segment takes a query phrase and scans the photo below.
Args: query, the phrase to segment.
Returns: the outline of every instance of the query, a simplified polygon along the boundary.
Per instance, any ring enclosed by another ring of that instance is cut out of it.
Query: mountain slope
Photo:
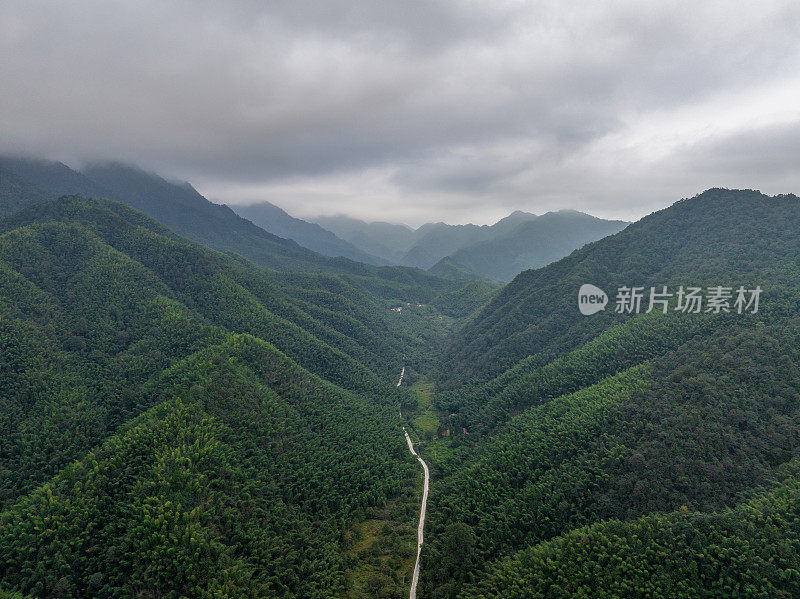
[[[268,202],[262,202],[245,206],[231,206],[235,212],[265,230],[277,236],[292,240],[304,247],[321,254],[334,257],[342,257],[357,261],[380,266],[387,266],[390,262],[371,255],[359,249],[316,224],[292,217],[280,208]]]
[[[188,184],[176,184],[150,173],[114,162],[89,166],[83,171],[86,176],[107,190],[107,197],[127,204],[146,213],[176,232],[217,249],[234,251],[260,264],[282,270],[321,270],[330,266],[326,260],[293,242],[268,233],[259,227],[235,214],[229,207],[209,202]]]
[[[64,195],[81,195],[86,197],[111,199],[125,203],[151,216],[171,229],[194,240],[206,243],[218,249],[236,251],[268,266],[288,268],[295,267],[312,268],[321,266],[315,255],[291,242],[269,234],[238,216],[225,206],[213,204],[204,198],[189,185],[172,183],[158,176],[133,167],[115,163],[95,164],[78,173],[61,163],[35,159],[4,157],[1,164],[19,177],[45,191],[47,200]]]
[[[0,218],[1,218],[27,206],[45,201],[47,197],[45,193],[37,187],[27,182],[12,171],[4,167],[0,161]]]
[[[406,265],[429,269],[443,258],[451,255],[463,248],[494,239],[509,234],[521,225],[539,219],[536,215],[520,211],[516,211],[492,225],[451,225],[443,223],[429,223],[421,226],[414,233],[414,242],[402,257],[400,263]]]
[[[411,405],[407,392],[380,375],[383,359],[394,360],[405,349],[376,314],[352,317],[358,306],[336,296],[342,280],[319,278],[318,294],[308,294],[303,279],[280,286],[272,274],[233,256],[225,256],[181,238],[146,216],[118,203],[67,197],[30,207],[2,222],[0,241],[0,415],[4,433],[0,439],[0,587],[41,596],[127,596],[141,594],[210,597],[273,596],[327,596],[343,592],[351,563],[342,550],[344,535],[369,507],[381,507],[405,486],[414,470],[396,425],[398,405]],[[384,355],[362,364],[357,358]],[[370,330],[358,329],[359,320],[370,324]]]
[[[800,481],[795,463],[781,481],[741,506],[710,515],[683,510],[665,515],[648,516],[629,523],[612,520],[576,530],[554,540],[520,552],[499,565],[484,579],[467,588],[463,596],[469,598],[573,597],[588,596],[607,598],[629,596],[687,598],[709,596],[788,597],[800,594],[800,578],[797,573],[800,562],[800,539],[798,535],[798,512],[800,508]]]
[[[524,270],[542,267],[563,257],[586,244],[618,232],[629,223],[621,221],[608,221],[575,211],[560,211],[545,214],[534,220],[520,224],[507,233],[486,241],[461,248],[449,256],[456,262],[488,279],[507,282]]]
[[[382,222],[367,222],[344,216],[335,216],[329,217],[321,216],[313,220],[321,226],[366,252],[397,263],[413,241],[415,231],[406,225]]]
[[[492,337],[492,322],[480,342],[468,351],[509,362],[512,367],[479,384],[467,384],[450,374],[453,388],[436,399],[441,412],[450,414],[443,426],[460,433],[454,445],[463,449],[449,458],[431,495],[431,540],[427,554],[425,588],[427,596],[516,596],[517,583],[506,577],[516,575],[531,588],[557,583],[543,596],[568,596],[607,584],[608,559],[636,562],[641,571],[622,573],[608,596],[637,596],[632,590],[648,579],[677,584],[646,546],[628,549],[634,534],[674,534],[678,552],[684,541],[669,519],[641,529],[635,520],[654,513],[697,512],[721,540],[732,530],[750,530],[760,544],[740,564],[727,552],[679,565],[757,572],[760,556],[784,550],[765,521],[744,522],[745,502],[799,459],[800,421],[800,319],[800,245],[795,232],[800,200],[793,196],[767,197],[752,191],[711,190],[647,218],[546,268],[522,274],[503,290],[456,337],[473,334],[493,313],[510,328],[508,335]],[[667,313],[621,315],[607,312],[581,317],[575,304],[578,286],[589,280],[610,291],[617,285],[760,285],[764,291],[758,313],[685,314],[675,310],[675,297]],[[609,532],[622,537],[617,547],[590,549],[580,539]],[[683,588],[687,597],[700,588],[712,596],[726,596],[709,580],[689,579]],[[768,576],[762,581],[788,597],[794,588],[791,577]],[[571,571],[585,562],[592,566],[569,583],[557,570]],[[652,597],[673,597],[669,587],[655,586]],[[527,358],[517,349],[526,339],[535,348]],[[800,559],[796,550],[786,549],[790,565]],[[734,589],[742,580],[721,576]],[[530,557],[547,553],[547,565]]]
[[[0,577],[5,585],[38,595],[123,596],[140,593],[176,593],[196,597],[287,596],[326,596],[343,590],[345,566],[339,546],[342,529],[364,507],[384,501],[385,494],[395,492],[403,479],[403,450],[392,427],[380,426],[381,411],[302,372],[263,341],[237,335],[176,365],[154,380],[145,391],[157,405],[32,494],[0,514]]]
[[[452,225],[441,223],[429,223],[421,226],[415,232],[413,244],[403,255],[399,263],[424,269],[428,269],[435,265],[440,259],[453,253],[459,249],[491,235],[490,227],[470,224],[466,225]]]
[[[501,290],[489,305],[471,320],[453,340],[444,357],[444,364],[465,375],[486,378],[500,373],[531,354],[539,365],[578,346],[627,317],[613,313],[616,291],[621,286],[664,286],[692,285],[701,286],[747,284],[749,289],[760,283],[776,295],[773,303],[783,302],[786,286],[776,285],[772,275],[790,268],[799,252],[795,224],[800,216],[800,204],[796,196],[766,196],[756,191],[713,189],[643,218],[619,233],[584,247],[566,258],[538,270],[523,272]],[[611,300],[606,310],[591,317],[583,317],[577,310],[576,299],[579,286],[589,282],[605,290]]]
[[[435,265],[428,269],[429,273],[443,278],[473,280],[485,280],[485,277],[481,275],[472,269],[458,262],[448,255],[437,262]]]
[[[33,189],[45,190],[43,195],[28,194],[25,205],[65,195],[85,193],[89,197],[116,200],[142,211],[177,233],[221,251],[235,252],[260,265],[284,272],[309,272],[346,276],[351,282],[393,301],[430,301],[436,294],[453,290],[454,284],[423,272],[397,267],[377,267],[346,259],[323,256],[300,246],[296,242],[275,236],[237,215],[229,207],[211,203],[187,183],[174,183],[137,168],[116,163],[105,163],[91,166],[78,173],[60,163],[34,159],[2,158],[2,165]],[[0,190],[0,200],[14,193]],[[0,204],[0,210],[10,213],[18,205],[4,210]]]
[[[369,364],[381,371],[385,368],[393,373],[401,351],[402,336],[391,333],[386,320],[376,316],[385,313],[363,292],[321,275],[309,275],[318,291],[314,296],[294,285],[286,285],[272,275],[242,260],[226,256],[180,238],[152,220],[121,204],[100,200],[87,200],[76,197],[65,197],[55,201],[34,206],[7,219],[0,226],[0,230],[36,225],[36,229],[51,227],[56,232],[68,224],[85,228],[102,241],[131,257],[157,277],[173,296],[211,322],[235,331],[253,333],[268,337],[281,349],[300,363],[326,377],[345,385],[374,384],[375,376],[364,371],[362,364]],[[8,254],[9,264],[34,271],[42,261]],[[63,293],[62,289],[52,286],[53,293]]]

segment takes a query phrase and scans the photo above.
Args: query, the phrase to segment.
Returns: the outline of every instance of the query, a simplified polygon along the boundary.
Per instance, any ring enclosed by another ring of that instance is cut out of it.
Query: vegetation
[[[436,294],[458,288],[458,283],[432,276],[418,269],[395,267],[377,267],[343,258],[332,258],[318,254],[291,241],[272,234],[236,214],[228,206],[213,204],[187,183],[175,183],[133,167],[116,163],[95,164],[78,173],[60,163],[31,159],[0,157],[0,168],[14,176],[15,180],[41,192],[26,195],[24,204],[3,209],[0,216],[21,207],[74,194],[89,198],[118,201],[145,213],[170,229],[192,240],[225,252],[234,252],[260,265],[283,272],[309,272],[345,276],[352,282],[366,287],[368,291],[386,299],[429,302]]]
[[[800,539],[798,535],[798,513],[800,509],[800,487],[796,474],[754,499],[734,508],[713,514],[691,512],[685,509],[665,515],[651,515],[629,522],[611,520],[575,530],[550,542],[522,551],[500,564],[483,580],[467,588],[462,596],[466,598],[589,597],[607,598],[620,597],[691,598],[704,596],[790,597],[800,594]]]
[[[415,469],[397,425],[397,405],[414,407],[414,395],[392,383],[402,356],[416,341],[378,301],[339,279],[316,275],[281,278],[234,256],[225,256],[179,238],[151,220],[119,204],[69,197],[30,208],[4,222],[0,243],[0,407],[3,431],[0,447],[0,585],[37,596],[327,596],[347,590],[347,572],[361,563],[346,557],[347,534],[370,509],[378,509],[410,487]]]
[[[521,272],[529,269],[540,268],[565,256],[584,245],[620,231],[629,223],[622,221],[603,220],[577,211],[564,210],[544,214],[534,219],[522,221],[516,226],[489,239],[463,247],[450,255],[451,260],[463,269],[490,280],[508,282]]]
[[[113,188],[133,205],[144,189],[172,198],[164,214],[200,204],[191,188],[172,197],[175,185],[117,167],[79,173],[52,165],[0,169],[0,395],[0,597],[406,597],[414,558],[420,491],[419,471],[399,427],[406,426],[432,470],[420,597],[790,597],[800,595],[800,361],[800,199],[715,189],[662,211],[542,269],[523,273],[505,287],[463,278],[444,279],[416,269],[382,268],[319,256],[283,242],[261,242],[253,253],[220,242],[215,249],[193,242],[126,204],[71,195],[47,201],[53,189],[69,184]],[[685,314],[676,310],[617,315],[612,292],[622,285],[761,285],[763,292],[759,313]],[[591,318],[577,314],[575,292],[588,281],[610,292],[613,304]],[[220,217],[209,207],[202,221],[182,223],[198,237]]]

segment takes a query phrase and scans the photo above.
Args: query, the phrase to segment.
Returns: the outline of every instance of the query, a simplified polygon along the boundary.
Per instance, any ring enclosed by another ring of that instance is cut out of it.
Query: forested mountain
[[[14,172],[5,168],[0,163],[0,218],[27,206],[37,203],[45,201],[47,197],[44,191],[21,178]]]
[[[440,222],[424,224],[416,230],[413,244],[406,250],[401,259],[402,264],[415,266],[425,269],[431,268],[442,258],[449,255],[462,248],[489,237],[492,232],[489,226],[480,226],[472,224],[462,225],[452,225]]]
[[[586,244],[615,233],[627,226],[627,222],[603,220],[577,211],[564,210],[545,214],[537,218],[513,227],[506,233],[457,250],[449,256],[454,262],[487,279],[505,282],[509,281],[522,271],[542,267],[563,257]],[[431,267],[430,272],[439,272]]]
[[[335,257],[342,257],[357,261],[381,266],[391,264],[390,261],[373,256],[338,237],[317,224],[308,222],[291,216],[279,207],[267,202],[261,202],[251,205],[231,206],[235,212],[267,231],[280,237],[293,240],[304,247],[325,255]]]
[[[432,267],[443,258],[451,255],[463,248],[504,236],[523,224],[538,219],[536,215],[520,211],[517,211],[492,225],[452,225],[444,223],[430,223],[420,226],[414,233],[414,237],[412,242],[405,251],[399,263],[405,265],[428,269]]]
[[[383,222],[367,222],[344,216],[335,216],[329,217],[322,216],[312,219],[321,226],[366,252],[397,263],[401,261],[404,253],[413,242],[415,230],[405,225]]]
[[[589,245],[562,260],[538,270],[523,272],[502,290],[487,307],[456,336],[445,356],[447,363],[466,375],[483,377],[499,373],[529,355],[541,355],[544,360],[578,346],[620,319],[613,311],[614,296],[619,286],[718,285],[761,282],[772,287],[777,285],[770,277],[795,261],[799,243],[796,226],[800,211],[795,195],[768,197],[754,190],[735,191],[712,189],[641,219],[617,234]],[[593,284],[609,293],[612,305],[593,318],[577,318],[576,291],[584,282]],[[791,291],[784,286],[770,292],[782,295]]]
[[[309,272],[347,275],[353,283],[369,287],[370,291],[388,298],[428,302],[433,297],[426,292],[419,296],[418,290],[432,288],[438,292],[452,290],[448,283],[422,272],[394,267],[381,268],[347,259],[323,256],[300,246],[296,242],[273,235],[236,214],[227,206],[214,204],[202,196],[189,183],[174,183],[135,167],[114,163],[95,164],[77,172],[60,163],[36,159],[5,157],[0,159],[0,167],[40,193],[26,195],[28,204],[72,194],[115,200],[133,207],[154,218],[177,233],[221,251],[233,251],[258,264],[280,271]],[[0,190],[3,196],[12,196],[13,191]]]
[[[419,597],[792,597],[800,594],[800,325],[800,198],[717,188],[677,203],[538,270],[526,270],[504,287],[479,279],[452,260],[442,261],[442,278],[409,268],[381,268],[327,258],[289,244],[311,256],[308,269],[288,267],[279,249],[280,271],[192,241],[125,203],[74,196],[46,199],[75,172],[54,167],[48,179],[2,166],[0,237],[0,514],[0,590],[36,597],[403,597],[413,565],[421,471],[406,447],[401,423],[432,470]],[[731,288],[728,310],[680,310],[676,292],[648,313],[649,288]],[[150,176],[119,170],[119,182],[90,170],[83,177],[130,200]],[[606,309],[585,317],[578,311],[578,289],[589,282],[608,294]],[[644,288],[640,310],[617,311],[618,291],[624,286]],[[737,287],[761,290],[759,310],[737,310],[733,295]],[[195,192],[188,188],[175,202],[195,203]]]
[[[492,225],[453,225],[442,223],[427,223],[414,230],[403,226],[384,223],[369,223],[344,217],[319,217],[316,221],[357,247],[402,265],[417,267],[441,276],[492,280],[507,282],[523,270],[538,268],[563,257],[583,245],[619,231],[629,223],[621,221],[608,221],[575,211],[564,210],[539,216],[526,212],[516,211]]]
[[[604,596],[608,597],[795,596],[800,590],[800,540],[796,523],[800,426],[800,276],[799,199],[794,196],[767,197],[757,192],[714,189],[678,203],[541,270],[522,273],[456,334],[444,359],[443,378],[453,387],[436,398],[458,450],[436,467],[440,482],[431,490],[431,541],[426,560],[426,590],[429,596],[534,597]],[[667,312],[615,313],[615,291],[622,286],[663,286],[678,290],[679,286],[763,288],[758,313],[731,311],[684,313],[672,297]],[[611,295],[606,310],[588,317],[577,312],[577,290],[589,281]],[[464,374],[483,381],[464,385]]]
[[[443,258],[427,271],[434,275],[446,278],[455,279],[480,280],[487,279],[470,268],[457,262],[450,256]]]
[[[398,406],[411,405],[406,392],[392,384],[403,353],[413,352],[415,339],[375,300],[339,279],[318,275],[287,277],[185,240],[142,214],[115,202],[68,197],[30,207],[3,221],[0,237],[0,380],[3,433],[0,448],[0,586],[39,596],[328,596],[344,591],[348,563],[342,550],[343,535],[368,507],[381,506],[407,486],[413,467],[396,424]]]
[[[366,222],[346,217],[319,217],[313,220],[361,249],[393,261],[398,264],[428,269],[435,265],[438,261],[462,248],[507,234],[523,223],[536,219],[536,215],[520,211],[516,211],[493,225],[452,225],[441,222],[424,224],[415,229],[401,225],[379,222]]]

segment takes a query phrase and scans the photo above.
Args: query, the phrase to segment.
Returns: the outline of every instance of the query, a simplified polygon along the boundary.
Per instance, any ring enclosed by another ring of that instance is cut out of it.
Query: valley
[[[495,2],[491,0],[274,2],[3,0],[0,11],[0,599],[800,599],[800,2]]]
[[[0,220],[0,380],[3,434],[0,449],[0,587],[29,596],[137,596],[432,597],[575,596],[601,581],[618,597],[628,583],[657,596],[692,596],[702,587],[734,594],[746,588],[777,597],[800,588],[792,573],[800,561],[796,522],[800,368],[800,279],[798,274],[800,199],[745,191],[711,190],[647,217],[544,268],[526,271],[502,287],[399,267],[360,266],[311,255],[308,270],[285,264],[279,269],[182,237],[158,221],[123,203],[72,196],[38,200]],[[760,285],[764,294],[758,313],[614,312],[577,316],[575,290],[587,280],[606,290],[625,285]],[[286,250],[266,237],[251,255]]]

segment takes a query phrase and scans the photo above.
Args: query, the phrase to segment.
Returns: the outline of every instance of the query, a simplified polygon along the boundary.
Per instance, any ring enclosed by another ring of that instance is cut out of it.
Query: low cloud
[[[0,6],[0,131],[0,151],[38,154],[72,163],[101,159],[127,160],[172,177],[187,178],[212,199],[234,203],[269,200],[298,215],[344,213],[417,223],[427,220],[491,220],[517,208],[536,211],[576,207],[603,216],[632,219],[711,185],[759,187],[768,192],[800,191],[800,174],[792,169],[800,142],[800,8],[791,1],[735,6],[725,2],[615,3],[511,2],[155,2],[74,1],[62,3],[11,0]]]

